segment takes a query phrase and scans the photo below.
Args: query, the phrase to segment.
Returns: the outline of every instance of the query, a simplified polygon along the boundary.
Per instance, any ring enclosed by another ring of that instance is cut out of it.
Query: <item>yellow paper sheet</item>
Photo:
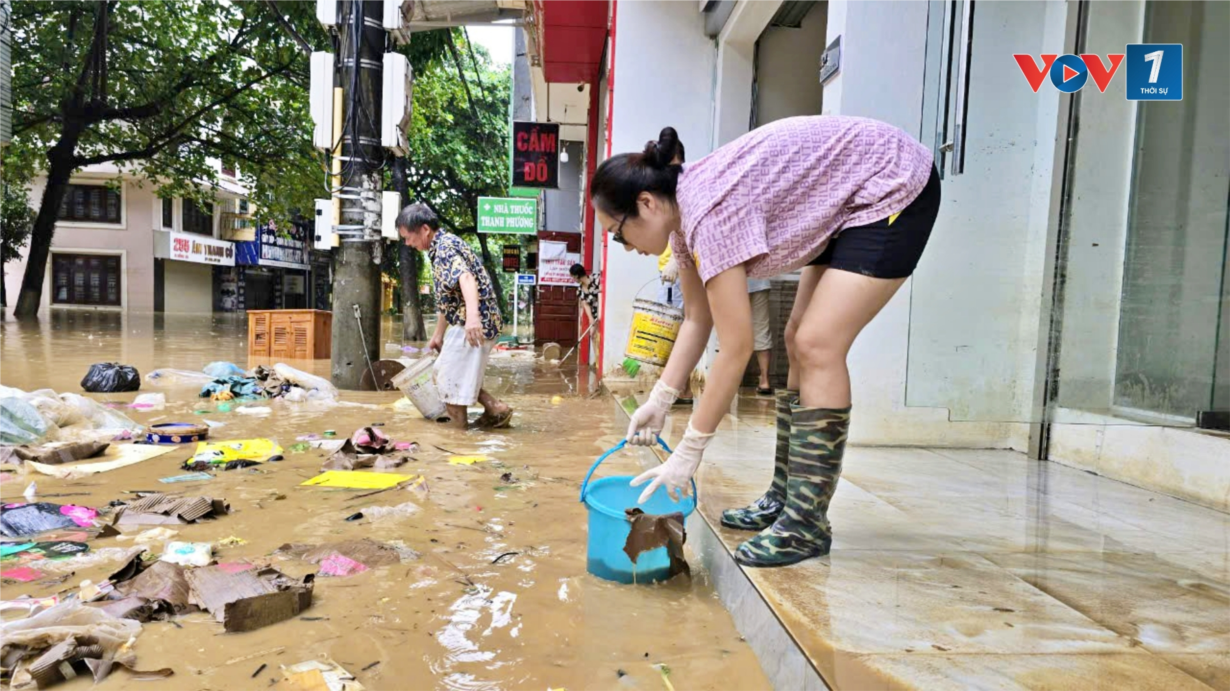
[[[449,459],[449,463],[453,465],[472,465],[479,462],[485,462],[489,460],[487,456],[479,455],[474,456],[451,456]]]
[[[80,477],[105,472],[141,462],[168,453],[176,447],[142,444],[112,444],[103,455],[104,460],[100,461],[55,465],[44,464],[32,461],[25,461],[26,467],[42,474],[59,478]]]
[[[216,453],[220,455],[218,459],[210,459],[216,462],[227,462],[246,459],[262,462],[275,455],[283,454],[283,448],[269,439],[259,438],[257,439],[231,440],[198,443],[194,456],[204,453]]]
[[[300,486],[311,486],[362,489],[385,489],[393,487],[402,482],[414,479],[414,475],[405,475],[358,471],[347,471],[329,470],[304,482]]]

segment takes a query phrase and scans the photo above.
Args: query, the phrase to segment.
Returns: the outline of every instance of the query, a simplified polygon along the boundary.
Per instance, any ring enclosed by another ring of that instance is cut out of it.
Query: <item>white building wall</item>
[[[703,16],[695,2],[645,0],[617,3],[611,153],[640,152],[648,140],[655,139],[663,126],[675,126],[691,161],[708,154],[711,139],[714,54],[713,43],[703,35]],[[644,295],[653,297],[657,275],[657,257],[642,257],[610,242],[606,252],[605,275],[604,372],[622,364],[632,316],[632,304],[638,290],[644,287]]]
[[[941,215],[918,272],[859,338],[849,357],[856,413],[852,416],[851,439],[864,444],[937,444],[1026,447],[1028,435],[1026,422],[1036,356],[1039,287],[1042,279],[1049,164],[1045,150],[1053,147],[1056,109],[986,54],[1037,53],[1054,38],[1063,39],[1063,0],[1048,0],[1060,14],[1051,16],[1036,5],[1008,0],[980,1],[970,87],[967,175],[945,178]],[[830,0],[827,43],[841,35],[841,72],[824,89],[824,113],[878,118],[906,130],[931,147],[936,134],[920,130],[926,53],[927,3],[913,0]]]

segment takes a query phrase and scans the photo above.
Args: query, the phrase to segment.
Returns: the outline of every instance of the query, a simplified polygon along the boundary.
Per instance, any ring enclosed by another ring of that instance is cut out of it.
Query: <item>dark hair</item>
[[[406,228],[412,231],[417,231],[423,224],[427,225],[433,230],[438,230],[440,226],[438,217],[426,204],[416,203],[406,207],[398,214],[395,224],[397,228]]]
[[[638,215],[637,198],[641,192],[649,192],[674,204],[677,183],[685,156],[684,148],[674,127],[665,127],[661,132],[657,141],[648,141],[642,153],[619,154],[603,162],[598,168],[591,182],[590,196],[595,206],[612,216],[623,216],[634,217]]]
[[[574,278],[579,278],[587,275],[587,271],[583,265],[579,263],[571,265],[569,272]]]

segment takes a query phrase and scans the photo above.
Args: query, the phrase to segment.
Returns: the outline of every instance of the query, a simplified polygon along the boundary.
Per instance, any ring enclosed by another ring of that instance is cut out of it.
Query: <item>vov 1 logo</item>
[[[1126,96],[1128,100],[1148,101],[1181,100],[1183,88],[1183,44],[1127,44],[1124,54],[1107,54],[1105,64],[1102,57],[1094,54],[1069,55],[1044,54],[1039,56],[1040,64],[1032,54],[1013,54],[1017,64],[1033,91],[1037,93],[1048,74],[1053,86],[1062,93],[1076,93],[1092,78],[1099,91],[1104,93],[1120,66],[1126,62],[1127,81]]]
[[[1094,54],[1070,55],[1044,54],[1040,56],[1042,63],[1040,68],[1034,60],[1034,56],[1026,54],[1014,54],[1014,58],[1033,91],[1037,93],[1045,76],[1049,74],[1052,85],[1058,90],[1064,93],[1073,93],[1083,88],[1091,75],[1100,92],[1104,92],[1125,58],[1125,54],[1108,54],[1109,66],[1104,65],[1100,56]]]

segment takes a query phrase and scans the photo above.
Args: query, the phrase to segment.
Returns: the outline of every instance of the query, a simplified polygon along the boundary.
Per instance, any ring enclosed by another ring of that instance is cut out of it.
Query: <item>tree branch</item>
[[[287,31],[303,53],[309,57],[313,51],[312,47],[294,27],[282,14],[278,9],[275,0],[266,0],[267,4],[273,12],[276,17],[279,24]]]

